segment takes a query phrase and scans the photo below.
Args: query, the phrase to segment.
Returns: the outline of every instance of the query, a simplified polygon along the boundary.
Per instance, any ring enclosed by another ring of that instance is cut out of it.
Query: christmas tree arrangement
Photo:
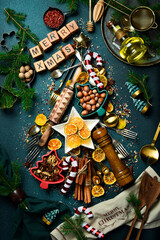
[[[22,13],[17,13],[13,10],[6,8],[4,10],[7,17],[7,21],[8,23],[12,22],[16,27],[18,29],[17,34],[19,41],[17,45],[13,46],[11,50],[6,52],[0,52],[0,74],[6,75],[6,77],[3,86],[0,86],[0,108],[10,108],[14,105],[17,100],[21,100],[23,109],[30,110],[32,106],[32,101],[35,94],[34,89],[28,88],[24,82],[19,78],[19,71],[20,67],[24,64],[30,64],[31,60],[26,48],[27,41],[29,40],[38,45],[38,37],[33,33],[27,25],[26,29],[23,22],[27,16]]]

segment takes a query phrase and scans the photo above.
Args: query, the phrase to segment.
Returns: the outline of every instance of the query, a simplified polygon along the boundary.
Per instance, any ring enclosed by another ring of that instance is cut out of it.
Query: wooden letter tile
[[[46,51],[52,47],[52,45],[50,41],[49,41],[47,37],[45,38],[39,42],[40,45],[44,52],[45,51]]]
[[[56,53],[52,55],[57,64],[59,64],[66,59],[65,58],[65,57],[61,51],[60,51],[56,52]]]
[[[54,31],[53,31],[47,34],[47,35],[49,39],[49,40],[52,44],[57,42],[61,40],[60,39],[58,35],[56,30]]]
[[[70,33],[68,29],[64,26],[64,27],[61,28],[58,32],[59,35],[62,39],[64,42],[70,35]]]
[[[34,63],[34,64],[36,72],[40,72],[46,70],[46,68],[44,64],[43,60],[41,60]]]
[[[75,51],[71,44],[69,44],[65,46],[62,48],[62,51],[66,58],[68,58],[72,56],[73,54],[74,56]]]
[[[70,32],[72,34],[73,34],[79,30],[79,26],[77,24],[75,20],[71,21],[70,23],[66,24],[66,26]]]
[[[43,54],[39,46],[38,45],[34,47],[29,49],[30,52],[33,58],[36,58],[42,56]]]
[[[46,66],[48,70],[52,70],[57,67],[57,62],[56,64],[55,60],[51,57],[47,59],[44,63]]]

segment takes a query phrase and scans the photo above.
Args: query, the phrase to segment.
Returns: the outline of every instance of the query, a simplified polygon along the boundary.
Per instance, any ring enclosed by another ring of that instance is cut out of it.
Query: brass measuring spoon
[[[152,164],[158,161],[159,157],[159,152],[157,148],[155,147],[155,143],[158,137],[160,130],[160,122],[158,126],[152,142],[151,144],[145,145],[141,148],[140,152],[140,156],[142,160],[146,162],[147,160],[149,164]]]

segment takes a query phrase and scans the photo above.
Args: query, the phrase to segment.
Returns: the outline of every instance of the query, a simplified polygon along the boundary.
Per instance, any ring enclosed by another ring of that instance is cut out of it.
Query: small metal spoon
[[[158,137],[160,130],[160,122],[158,126],[152,142],[151,144],[145,145],[141,148],[140,152],[140,156],[142,160],[146,162],[147,160],[149,164],[152,164],[158,161],[159,157],[159,152],[155,146],[155,143]]]
[[[30,136],[36,135],[36,134],[40,132],[41,128],[35,124],[32,126],[31,126],[28,132]]]
[[[111,112],[111,113],[106,112],[106,115],[103,120],[106,126],[109,127],[115,127],[118,123],[118,117],[115,113]]]
[[[65,71],[66,71],[79,66],[81,65],[81,62],[75,65],[65,69],[66,70],[57,69],[52,72],[51,75],[53,78],[57,79],[61,77]]]

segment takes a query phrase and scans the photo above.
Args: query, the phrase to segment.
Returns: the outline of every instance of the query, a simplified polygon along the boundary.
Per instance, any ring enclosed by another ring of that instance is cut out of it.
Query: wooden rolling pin
[[[71,84],[67,87],[64,88],[52,110],[49,117],[49,125],[48,127],[40,139],[39,144],[39,146],[43,147],[46,143],[49,137],[51,130],[52,126],[59,123],[67,108],[74,94],[74,86],[76,82],[77,76],[80,74],[81,70],[82,72],[81,67],[78,67],[75,72],[73,77],[72,80]]]
[[[100,147],[101,148],[102,148],[109,162],[113,172],[116,178],[118,183],[121,187],[126,185],[132,182],[133,180],[133,176],[132,176],[130,171],[119,158],[113,147],[110,136],[109,136],[106,128],[100,126],[99,128],[97,125],[97,129],[93,131],[92,135],[95,140],[96,140]]]

